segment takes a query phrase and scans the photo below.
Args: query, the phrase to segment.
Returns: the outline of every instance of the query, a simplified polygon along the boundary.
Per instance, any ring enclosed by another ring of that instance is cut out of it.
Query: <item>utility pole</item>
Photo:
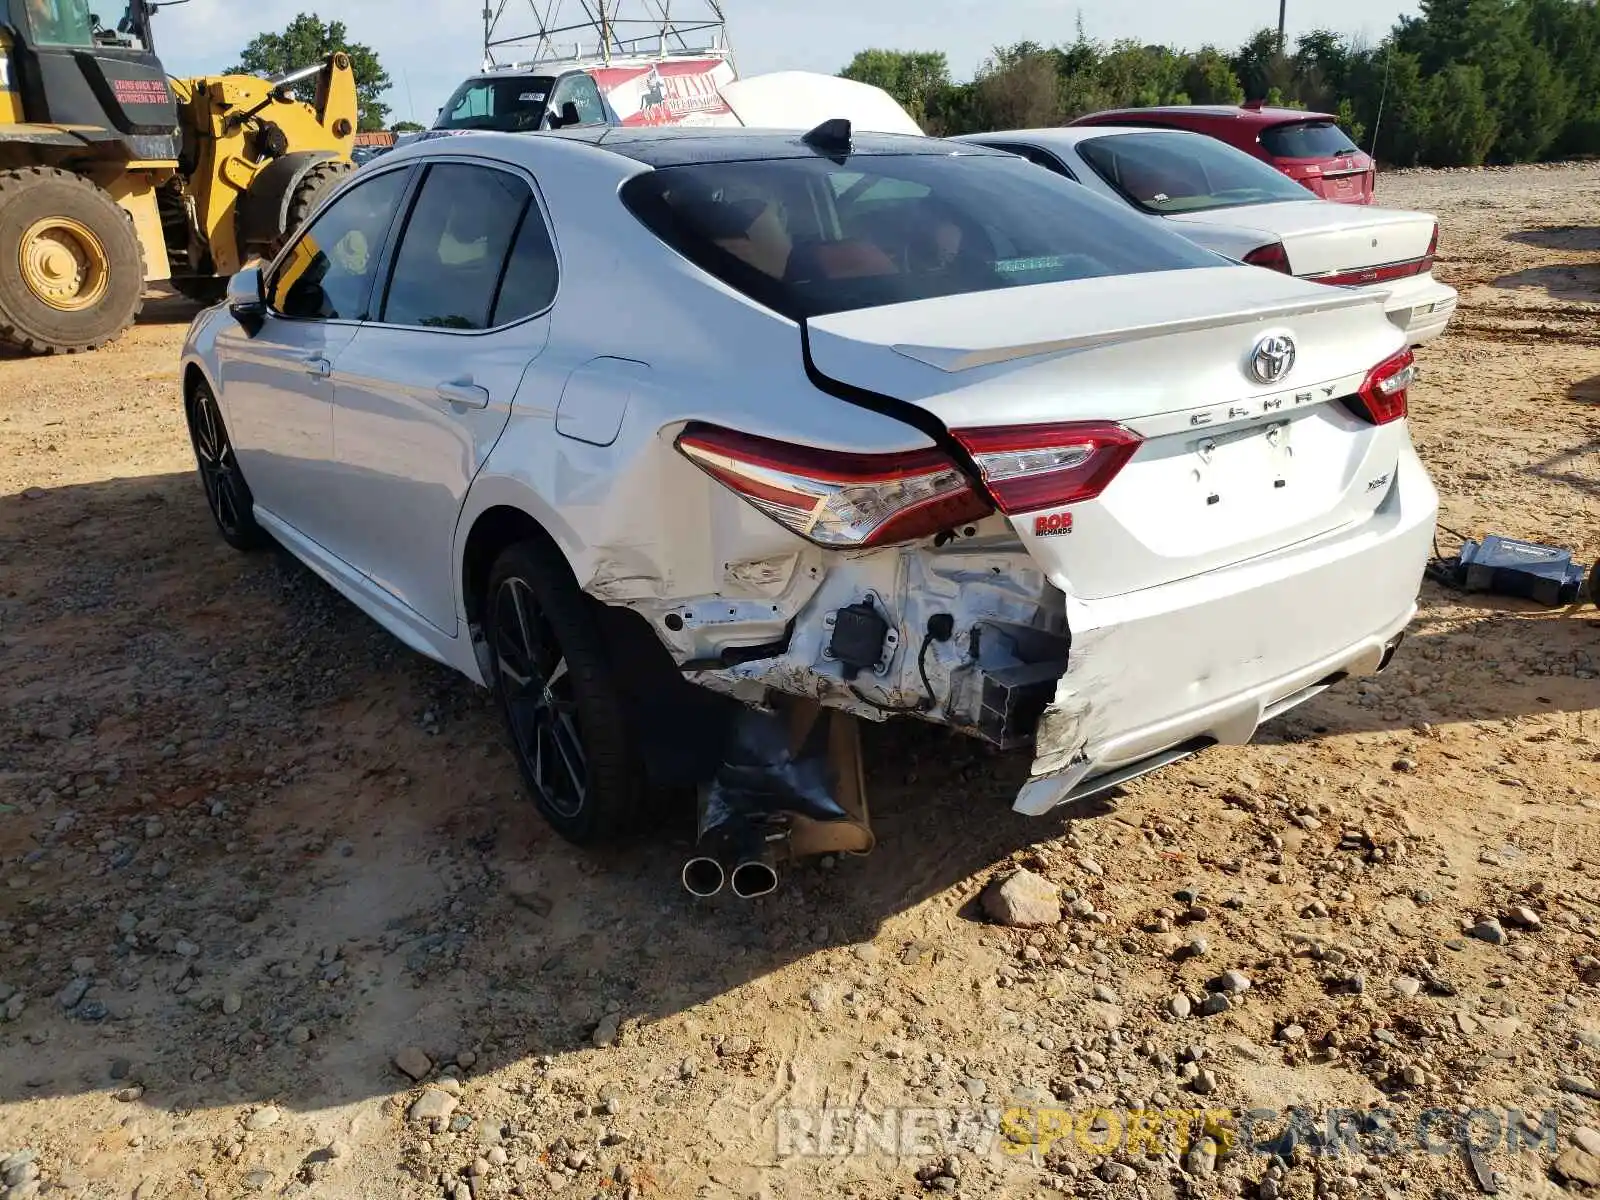
[[[1277,45],[1280,57],[1285,53],[1286,39],[1286,14],[1287,0],[1279,0],[1279,16]]]

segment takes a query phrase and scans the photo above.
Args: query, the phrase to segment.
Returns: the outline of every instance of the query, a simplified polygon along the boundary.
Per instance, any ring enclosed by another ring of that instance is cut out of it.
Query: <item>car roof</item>
[[[804,132],[732,127],[690,127],[686,126],[626,127],[595,126],[516,136],[548,137],[583,143],[654,168],[703,163],[826,157],[828,153],[804,142]],[[944,156],[974,153],[974,144],[910,135],[863,133],[852,136],[849,155]]]
[[[1205,134],[1193,130],[1159,127],[1110,125],[1112,126],[1050,127],[962,135],[952,140],[981,145],[994,145],[1012,142],[1021,142],[1044,145],[1075,145],[1080,142],[1106,137],[1150,135],[1155,134],[1197,138],[1207,138]]]
[[[1333,114],[1279,107],[1248,108],[1240,106],[1206,105],[1168,105],[1108,110],[1087,115],[1079,120],[1137,119],[1156,113],[1174,116],[1193,116],[1236,120],[1247,126],[1267,126],[1293,122],[1336,120]]]

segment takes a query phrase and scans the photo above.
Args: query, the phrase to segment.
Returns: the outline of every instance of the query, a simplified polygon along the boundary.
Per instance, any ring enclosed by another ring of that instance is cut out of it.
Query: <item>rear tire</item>
[[[83,177],[55,168],[32,167],[0,172],[0,339],[34,355],[75,353],[99,348],[127,331],[141,310],[146,271],[142,249],[129,215],[104,191]]]
[[[554,549],[539,542],[524,542],[504,550],[492,569],[480,621],[494,656],[494,686],[522,777],[540,812],[562,837],[581,846],[616,842],[639,830],[644,808],[645,776],[628,731],[627,705],[589,599],[579,589],[565,560]]]

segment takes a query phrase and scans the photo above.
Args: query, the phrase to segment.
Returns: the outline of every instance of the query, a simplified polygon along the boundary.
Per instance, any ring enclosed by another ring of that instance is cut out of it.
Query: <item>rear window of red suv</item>
[[[1265,128],[1259,137],[1262,147],[1274,158],[1297,159],[1324,159],[1359,153],[1359,149],[1333,121],[1294,122]]]

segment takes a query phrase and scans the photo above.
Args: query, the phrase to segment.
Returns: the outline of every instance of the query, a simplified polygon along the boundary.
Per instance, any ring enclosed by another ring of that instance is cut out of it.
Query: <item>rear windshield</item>
[[[795,319],[944,296],[1096,277],[1219,266],[1221,258],[1086,192],[1082,187],[1013,156],[955,155],[854,155],[841,162],[819,157],[689,165],[664,168],[635,177],[623,188],[623,201],[657,236],[713,275],[772,309]]]
[[[540,128],[548,97],[555,83],[553,77],[523,77],[469,81],[461,86],[446,104],[434,129],[489,130],[503,132],[535,131]]]
[[[1272,167],[1243,152],[1214,139],[1196,134],[1151,131],[1085,139],[1078,144],[1079,155],[1111,186],[1136,206],[1154,213],[1194,212],[1285,201],[1314,201],[1310,193]]]
[[[1274,158],[1324,159],[1358,153],[1359,149],[1337,125],[1330,121],[1316,121],[1287,124],[1266,128],[1260,135],[1261,146]]]

